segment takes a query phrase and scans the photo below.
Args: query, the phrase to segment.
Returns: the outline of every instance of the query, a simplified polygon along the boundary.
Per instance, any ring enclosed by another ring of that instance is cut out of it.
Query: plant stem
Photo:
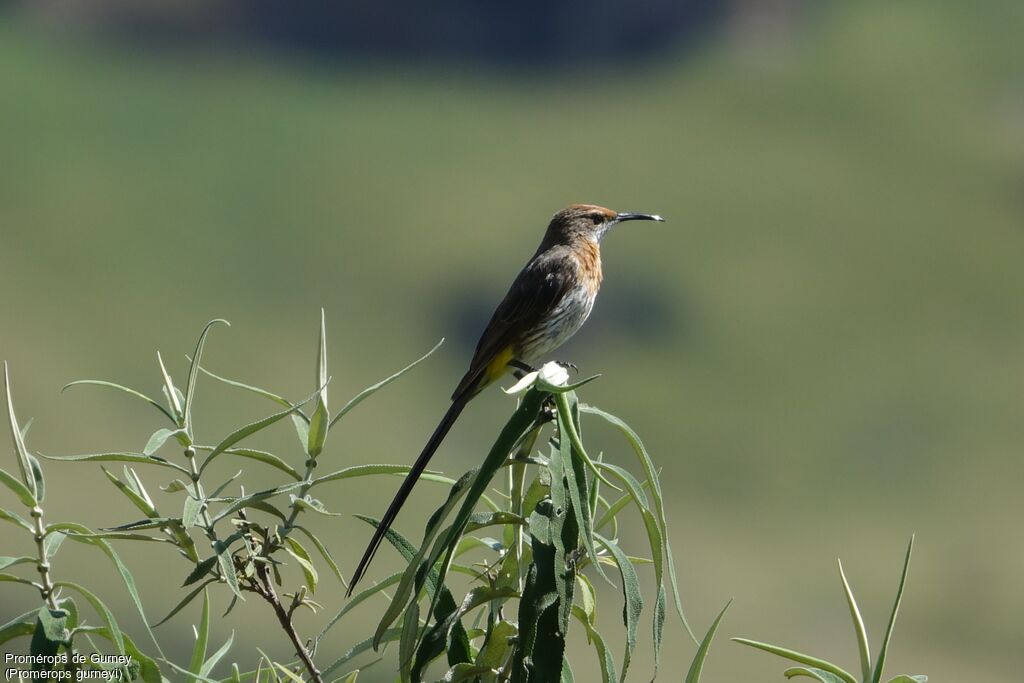
[[[304,498],[312,486],[313,482],[312,476],[315,470],[316,464],[316,459],[311,456],[305,461],[306,468],[302,486],[300,487],[296,496],[296,500]],[[281,530],[282,540],[293,529],[295,520],[296,520],[301,509],[297,503],[293,502],[290,507],[290,513]]]
[[[317,683],[324,683],[321,675],[292,623],[291,612],[283,606],[273,587],[273,581],[269,574],[269,570],[266,565],[261,563],[257,567],[257,572],[260,578],[260,582],[253,582],[256,592],[271,605],[281,626],[287,634],[296,650],[296,653],[303,663],[313,681]]]
[[[44,542],[46,535],[45,527],[42,522],[43,510],[37,505],[31,508],[30,514],[34,522],[34,538],[36,543],[38,559],[37,567],[40,575],[40,595],[46,601],[49,608],[54,610],[58,608],[53,592],[53,587],[50,575],[50,566],[45,554]]]

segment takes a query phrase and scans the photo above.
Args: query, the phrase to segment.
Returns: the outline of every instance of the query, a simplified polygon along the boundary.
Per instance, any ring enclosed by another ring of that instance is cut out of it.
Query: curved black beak
[[[616,222],[622,222],[632,220],[645,220],[663,222],[665,219],[659,215],[653,214],[631,213],[618,213],[616,216]]]

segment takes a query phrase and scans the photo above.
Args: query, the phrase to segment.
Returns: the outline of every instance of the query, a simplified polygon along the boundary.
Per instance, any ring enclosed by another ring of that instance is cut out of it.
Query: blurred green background
[[[441,413],[490,309],[535,247],[551,212],[572,201],[664,214],[667,224],[627,224],[604,241],[605,286],[589,325],[560,355],[603,377],[583,397],[632,423],[662,467],[685,606],[700,632],[729,597],[735,598],[705,673],[707,681],[780,680],[784,662],[728,642],[729,635],[778,642],[855,667],[856,654],[834,562],[841,556],[875,639],[881,636],[908,537],[917,532],[917,546],[891,657],[890,673],[929,673],[934,681],[1011,682],[1022,668],[1024,459],[1024,4],[917,0],[779,4],[752,18],[749,3],[735,3],[716,27],[645,59],[519,68],[370,58],[329,59],[260,49],[147,51],[137,44],[85,39],[66,24],[15,11],[0,15],[0,352],[11,364],[19,418],[36,417],[28,446],[49,455],[142,447],[157,424],[147,408],[111,391],[59,388],[70,379],[103,377],[158,394],[157,348],[183,382],[186,354],[208,318],[227,317],[233,327],[215,330],[206,350],[208,368],[297,398],[311,391],[318,308],[326,307],[334,405],[448,338],[431,360],[351,414],[326,444],[328,465],[411,461]],[[43,463],[49,477],[48,517],[104,527],[137,517],[92,465]],[[496,390],[475,401],[436,460],[437,468],[459,474],[478,458],[513,405]],[[168,611],[187,568],[172,552],[122,545],[152,617]],[[207,381],[199,389],[197,427],[208,441],[272,410],[270,404]],[[284,659],[289,650],[263,607],[251,600],[216,625],[216,642],[237,631],[233,660],[250,665],[257,645]],[[54,573],[96,587],[143,643],[128,597],[100,554],[65,546]],[[399,481],[379,479],[320,491],[332,510],[379,514]],[[315,520],[349,573],[369,533],[349,516]],[[443,492],[427,483],[397,525],[414,539]],[[694,648],[672,622],[663,680],[681,680]],[[195,610],[159,629],[168,651],[185,662]],[[339,628],[321,660],[368,635],[373,608]],[[595,422],[588,435],[612,460],[630,462],[626,444]],[[301,462],[288,426],[253,442]],[[0,622],[32,606],[35,595],[5,587]],[[619,597],[608,590],[601,616],[618,652]],[[577,680],[592,680],[597,660],[576,633]],[[8,525],[0,528],[2,555],[22,555],[32,547]],[[337,610],[342,594],[325,574],[319,600]],[[394,553],[380,553],[376,576],[399,566]],[[390,680],[391,658],[368,674],[367,680]],[[299,628],[314,634],[323,619],[304,616]],[[648,661],[636,658],[632,678],[648,676]],[[166,482],[160,472],[143,473],[152,490]],[[274,479],[249,467],[252,485]]]

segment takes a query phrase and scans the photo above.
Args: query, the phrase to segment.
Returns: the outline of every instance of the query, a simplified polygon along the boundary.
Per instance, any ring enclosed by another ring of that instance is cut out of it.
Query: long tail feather
[[[436,428],[409,472],[381,520],[354,573],[346,595],[350,597],[356,585],[363,576],[388,530],[392,525],[406,500],[434,454],[471,397],[464,395],[453,402]]]

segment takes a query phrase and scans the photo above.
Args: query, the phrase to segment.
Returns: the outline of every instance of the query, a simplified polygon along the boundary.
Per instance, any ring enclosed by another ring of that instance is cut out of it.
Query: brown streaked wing
[[[510,346],[516,346],[525,334],[536,327],[554,308],[572,287],[576,280],[576,265],[570,250],[555,247],[534,258],[517,276],[504,298],[498,306],[480,338],[469,369],[453,393],[453,401],[468,392],[480,391],[484,385],[476,386],[491,361],[500,353]]]

